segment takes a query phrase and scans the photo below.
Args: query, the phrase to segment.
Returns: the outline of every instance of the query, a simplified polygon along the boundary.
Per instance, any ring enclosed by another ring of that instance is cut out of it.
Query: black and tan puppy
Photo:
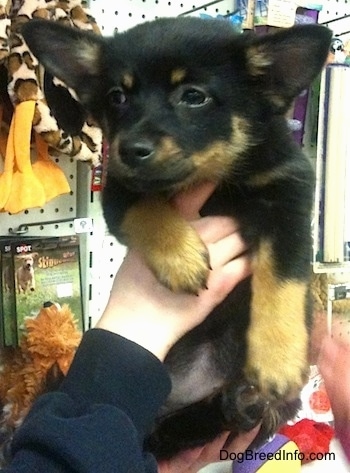
[[[272,432],[279,423],[294,415],[298,396],[307,372],[310,257],[311,253],[310,222],[314,182],[312,167],[293,141],[284,116],[293,101],[320,72],[328,54],[332,32],[320,26],[298,26],[260,37],[249,34],[236,34],[228,22],[188,18],[162,19],[140,25],[113,38],[101,38],[45,21],[29,22],[23,29],[24,38],[35,55],[50,73],[62,80],[75,91],[81,104],[102,127],[110,145],[107,182],[103,194],[103,209],[110,232],[128,245],[138,249],[159,279],[172,290],[196,293],[205,287],[210,266],[206,248],[195,232],[167,203],[170,195],[204,180],[218,181],[217,189],[202,212],[232,215],[239,221],[242,234],[251,249],[253,273],[207,320],[175,345],[166,360],[173,380],[173,390],[160,415],[159,424],[148,445],[159,456],[168,456],[183,448],[203,443],[228,427],[235,434],[252,426],[263,418],[262,437]]]

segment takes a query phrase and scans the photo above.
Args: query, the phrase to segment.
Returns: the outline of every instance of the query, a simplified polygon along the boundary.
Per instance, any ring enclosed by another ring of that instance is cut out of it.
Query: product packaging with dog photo
[[[17,241],[12,250],[15,276],[16,292],[15,300],[16,306],[17,330],[18,339],[20,339],[23,332],[23,322],[26,317],[34,317],[38,314],[44,303],[50,301],[61,305],[67,304],[75,316],[79,330],[83,330],[83,316],[81,290],[79,247],[79,238],[75,235],[61,237],[40,238],[31,240]]]
[[[1,274],[0,305],[1,324],[2,328],[1,332],[2,338],[0,342],[3,346],[8,347],[15,346],[17,342],[16,320],[15,305],[15,283],[13,263],[11,248],[12,248],[12,242],[8,239],[1,239],[0,242],[1,264],[2,269]]]

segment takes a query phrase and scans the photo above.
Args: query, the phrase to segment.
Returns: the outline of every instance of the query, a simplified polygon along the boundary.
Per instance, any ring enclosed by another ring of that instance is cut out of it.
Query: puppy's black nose
[[[123,162],[129,166],[134,167],[142,166],[149,160],[153,158],[155,153],[155,149],[153,143],[147,140],[139,140],[141,141],[132,142],[122,141],[119,146],[119,151],[120,157]]]

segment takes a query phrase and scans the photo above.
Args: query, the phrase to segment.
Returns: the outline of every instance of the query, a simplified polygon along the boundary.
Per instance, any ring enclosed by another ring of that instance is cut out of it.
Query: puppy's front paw
[[[129,209],[125,217],[122,227],[128,246],[135,248],[141,252],[148,265],[160,282],[173,291],[178,292],[186,292],[196,294],[203,288],[205,288],[210,268],[208,250],[197,233],[189,223],[179,216],[177,212],[164,200],[160,198],[155,198],[139,202]]]
[[[185,225],[180,235],[178,230],[176,237],[169,236],[161,245],[156,245],[152,248],[148,248],[148,252],[145,255],[148,264],[160,282],[170,289],[175,292],[186,292],[194,294],[198,294],[201,289],[205,289],[210,267],[208,251],[206,247],[192,227]]]

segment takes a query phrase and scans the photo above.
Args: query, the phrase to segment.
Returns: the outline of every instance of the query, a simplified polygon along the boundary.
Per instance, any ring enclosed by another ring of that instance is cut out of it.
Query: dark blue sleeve
[[[101,329],[92,329],[84,335],[69,372],[59,391],[46,394],[39,398],[16,433],[12,445],[13,459],[10,466],[3,471],[7,473],[108,473],[145,473],[157,472],[157,466],[154,458],[149,454],[145,454],[142,449],[143,438],[150,429],[158,410],[170,392],[170,380],[162,363],[149,352],[138,345],[117,335]]]

